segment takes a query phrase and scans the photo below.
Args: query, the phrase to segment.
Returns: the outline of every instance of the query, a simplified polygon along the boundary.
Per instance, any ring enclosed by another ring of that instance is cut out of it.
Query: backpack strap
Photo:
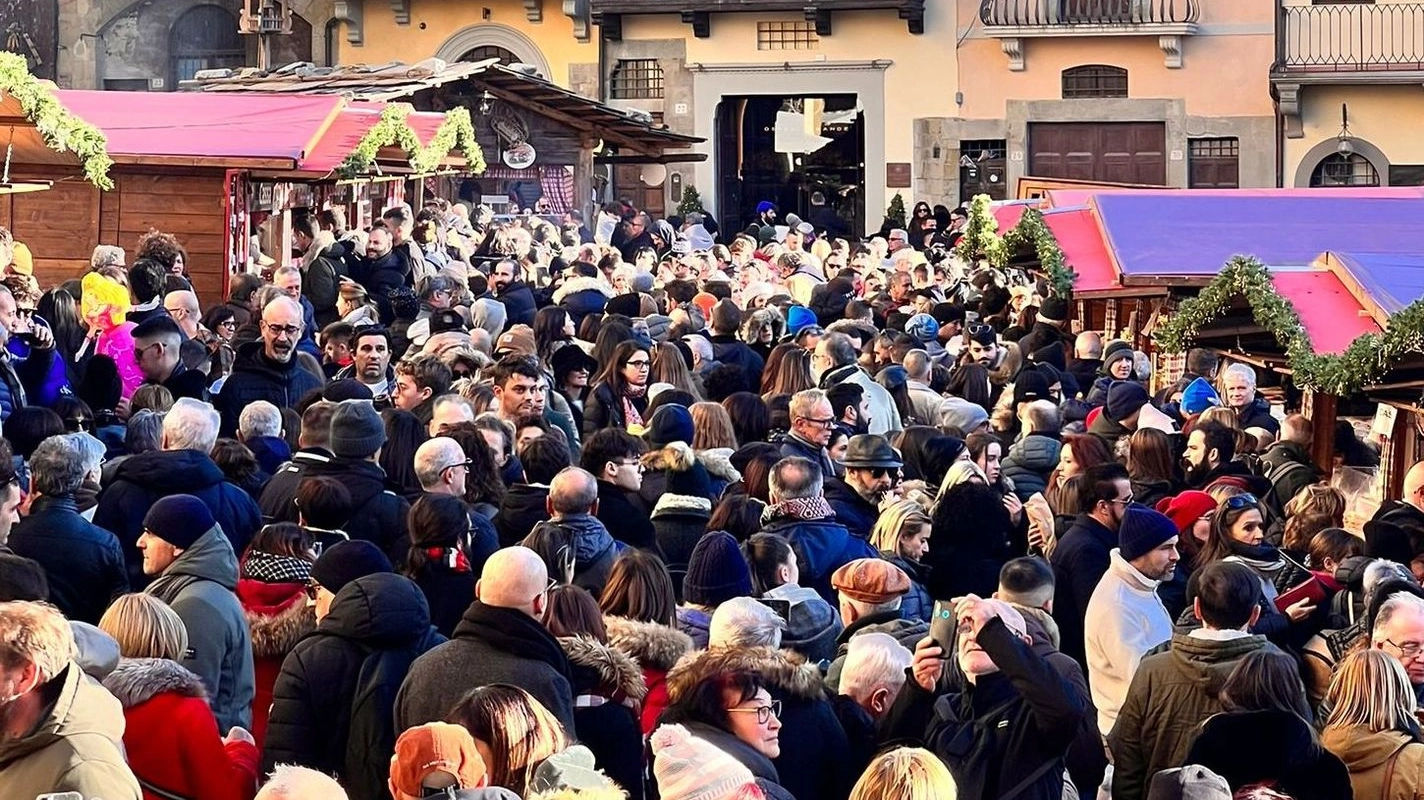
[[[1408,745],[1408,742],[1395,751],[1389,758],[1386,763],[1384,776],[1381,788],[1380,800],[1387,800],[1390,796],[1390,788],[1396,764],[1400,756]]]

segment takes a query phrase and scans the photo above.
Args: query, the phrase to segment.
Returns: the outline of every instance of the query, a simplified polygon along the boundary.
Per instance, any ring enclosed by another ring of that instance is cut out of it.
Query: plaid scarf
[[[789,499],[777,504],[769,505],[762,514],[761,521],[763,525],[782,519],[819,520],[834,517],[834,511],[823,496],[814,497]]]
[[[249,551],[242,565],[242,577],[266,583],[305,583],[310,579],[312,563],[302,558],[280,555],[257,551]]]

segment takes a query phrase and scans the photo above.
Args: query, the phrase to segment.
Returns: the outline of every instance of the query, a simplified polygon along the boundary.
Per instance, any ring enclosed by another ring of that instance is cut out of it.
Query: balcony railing
[[[1282,7],[1279,21],[1277,72],[1297,74],[1359,72],[1379,73],[1424,71],[1424,3],[1390,3],[1381,5],[1339,4]]]
[[[1032,28],[1037,27],[1093,26],[1181,25],[1197,23],[1199,16],[1198,0],[982,0],[980,12],[981,22],[988,27]]]

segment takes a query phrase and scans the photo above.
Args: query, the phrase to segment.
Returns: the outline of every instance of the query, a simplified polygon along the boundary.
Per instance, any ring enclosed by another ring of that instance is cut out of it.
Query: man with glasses
[[[655,529],[646,512],[641,512],[631,498],[642,488],[644,473],[640,458],[647,448],[642,440],[622,429],[606,428],[594,433],[584,444],[579,465],[597,479],[597,504],[594,514],[604,525],[615,539],[628,545],[659,553]]]
[[[1134,499],[1127,469],[1115,461],[1088,468],[1083,477],[1083,504],[1088,510],[1078,516],[1059,541],[1050,558],[1056,577],[1054,616],[1059,623],[1061,638],[1060,650],[1073,658],[1086,668],[1086,654],[1084,642],[1084,621],[1088,603],[1111,562],[1110,552],[1118,546],[1118,532],[1127,509]]]
[[[414,471],[425,495],[451,496],[464,501],[471,462],[455,439],[441,436],[429,439],[418,447],[414,455]],[[470,564],[482,564],[498,547],[498,537],[492,521],[470,506],[468,513],[470,522],[468,535],[460,540]]]
[[[201,309],[195,293],[189,290],[180,290],[167,293],[164,297],[163,303],[165,309],[186,338],[201,340],[205,333],[209,334],[200,323],[201,315]]]
[[[207,402],[208,396],[206,376],[200,371],[188,369],[180,357],[180,348],[184,339],[179,324],[167,316],[160,315],[151,317],[133,329],[134,356],[147,384],[157,384],[166,387],[174,398],[188,397]]]
[[[871,532],[880,515],[879,505],[898,481],[903,461],[885,437],[871,434],[851,436],[846,453],[844,479],[826,478],[824,495],[836,513],[838,521],[859,538],[869,540]]]
[[[781,445],[781,454],[783,458],[792,456],[804,458],[817,465],[825,475],[834,474],[834,467],[825,449],[830,440],[836,422],[830,401],[825,392],[819,389],[811,389],[793,394],[790,403],[791,429]]]
[[[1403,664],[1418,699],[1424,704],[1424,600],[1409,592],[1398,592],[1389,597],[1382,605],[1376,617],[1371,634],[1371,647],[1383,651]]]
[[[267,304],[262,311],[260,340],[242,345],[238,349],[232,373],[224,381],[221,391],[213,399],[213,404],[222,415],[222,436],[234,436],[238,425],[238,417],[245,406],[258,400],[265,400],[280,408],[292,408],[307,393],[322,386],[320,379],[299,366],[294,354],[304,327],[301,307],[289,297],[278,297]]]

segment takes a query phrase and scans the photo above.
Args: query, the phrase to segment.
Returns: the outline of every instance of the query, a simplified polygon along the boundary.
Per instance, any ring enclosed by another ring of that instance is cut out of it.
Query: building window
[[[1390,186],[1424,186],[1424,165],[1391,165],[1388,171]]]
[[[1067,69],[1062,72],[1062,99],[1099,98],[1126,98],[1128,94],[1128,72],[1124,69],[1103,65],[1087,65]]]
[[[1188,188],[1239,188],[1239,139],[1235,137],[1189,139],[1188,144]]]
[[[1338,153],[1333,153],[1323,159],[1314,169],[1310,182],[1310,187],[1339,187],[1358,186],[1371,187],[1380,185],[1380,179],[1377,170],[1369,160],[1358,154],[1343,155]]]
[[[610,95],[612,99],[628,100],[639,99],[662,99],[664,95],[664,72],[657,59],[619,59],[613,69],[610,81]]]
[[[805,50],[819,48],[819,39],[813,22],[800,20],[794,21],[765,21],[757,23],[757,42],[758,50]]]
[[[494,45],[484,45],[472,49],[461,56],[459,61],[466,62],[478,62],[490,59],[497,59],[502,65],[510,65],[521,61],[518,55],[505,48]]]

